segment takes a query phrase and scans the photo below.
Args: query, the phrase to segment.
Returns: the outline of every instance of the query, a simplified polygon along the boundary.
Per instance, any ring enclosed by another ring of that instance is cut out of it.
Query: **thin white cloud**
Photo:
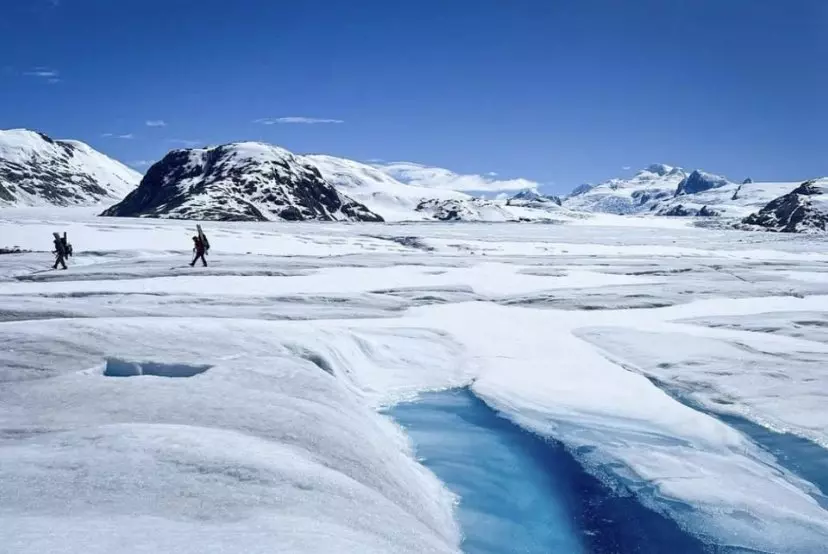
[[[24,76],[33,77],[49,84],[55,84],[61,82],[59,71],[46,67],[36,67],[23,73]]]
[[[149,127],[166,127],[167,123],[163,120],[148,120],[144,123]]]
[[[25,72],[25,75],[29,76],[33,76],[45,78],[55,78],[60,74],[56,71],[50,70],[33,70]]]
[[[486,192],[514,191],[530,189],[534,190],[543,186],[541,183],[521,178],[509,179],[498,179],[489,175],[467,174],[458,174],[443,168],[431,167],[409,162],[375,163],[373,166],[394,178],[404,183],[431,188],[462,191]]]
[[[104,133],[100,136],[104,138],[109,138],[114,136],[113,133]]]
[[[623,165],[622,170],[627,171],[631,169],[631,166],[624,166]]]
[[[266,125],[283,124],[341,124],[345,121],[337,119],[317,118],[308,117],[290,116],[291,117],[268,118],[262,118],[254,120],[254,123]]]
[[[134,136],[132,133],[128,133],[126,134],[122,134],[117,136],[116,138],[129,140],[134,138]]]
[[[194,147],[204,142],[200,140],[196,140],[182,139],[174,138],[172,139],[168,139],[168,142],[175,144],[179,144],[188,147]]]

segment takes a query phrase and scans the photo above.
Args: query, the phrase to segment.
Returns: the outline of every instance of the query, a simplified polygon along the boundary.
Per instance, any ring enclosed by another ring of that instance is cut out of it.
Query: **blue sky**
[[[358,159],[409,160],[469,173],[497,172],[501,177],[523,177],[549,184],[549,191],[565,191],[580,183],[624,175],[656,161],[725,174],[733,179],[795,180],[828,174],[828,7],[825,0],[341,0],[0,0],[0,128],[30,127],[60,138],[77,138],[124,162],[159,159],[168,149],[193,144],[262,139],[298,152],[321,152]],[[310,125],[301,118],[331,120]]]

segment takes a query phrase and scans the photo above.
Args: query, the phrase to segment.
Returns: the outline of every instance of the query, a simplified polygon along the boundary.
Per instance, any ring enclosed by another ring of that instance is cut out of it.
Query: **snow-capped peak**
[[[576,188],[563,204],[570,209],[594,212],[605,212],[619,214],[633,213],[648,209],[653,202],[673,196],[679,184],[685,177],[683,168],[662,164],[654,164],[637,172],[633,177],[624,179],[614,178],[594,186],[582,185]]]
[[[382,221],[381,217],[338,191],[324,179],[318,168],[301,157],[277,146],[258,142],[239,142],[206,148],[174,150],[150,168],[138,188],[117,205],[104,212],[107,216],[133,216],[217,220],[263,221],[267,220]]]
[[[0,130],[0,205],[34,206],[39,205],[87,205],[116,200],[123,197],[138,184],[141,178],[139,173],[93,149],[85,143],[72,140],[55,140],[42,133],[24,129]]]
[[[670,174],[677,170],[681,170],[681,168],[677,168],[666,164],[651,164],[646,168],[638,173],[640,174],[646,172],[654,174],[662,177]]]

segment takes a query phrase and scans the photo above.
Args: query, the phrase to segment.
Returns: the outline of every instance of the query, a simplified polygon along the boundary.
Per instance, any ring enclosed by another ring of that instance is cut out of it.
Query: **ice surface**
[[[805,458],[794,464],[783,456],[817,456],[825,450],[826,429],[828,278],[828,244],[815,238],[696,229],[675,221],[603,216],[562,225],[209,223],[205,229],[212,243],[208,268],[188,268],[193,222],[94,218],[89,210],[0,210],[0,243],[33,251],[0,256],[0,543],[14,552],[332,552],[458,552],[463,520],[446,485],[417,461],[411,442],[382,410],[427,391],[466,386],[509,421],[563,445],[585,471],[640,508],[670,519],[686,533],[717,548],[793,553],[819,552],[828,538],[828,512],[820,502],[823,484]],[[51,272],[51,232],[67,230],[76,250],[68,271]],[[810,448],[780,447],[726,417],[738,417],[762,429],[789,431],[808,441]],[[145,370],[126,378],[104,375],[115,359]],[[186,378],[189,368],[208,368]]]
[[[411,351],[420,338],[432,352],[429,384],[459,380],[456,348],[447,339],[416,329],[379,340],[364,330],[350,335],[341,327],[323,336],[307,328],[241,320],[216,324],[211,319],[130,319],[60,320],[4,324],[0,380],[6,381],[0,392],[2,439],[0,443],[0,513],[3,520],[0,541],[19,552],[68,551],[97,552],[121,543],[120,551],[151,549],[202,552],[228,550],[267,551],[255,542],[266,537],[272,551],[453,551],[459,535],[451,516],[451,500],[434,478],[411,458],[399,433],[372,410],[372,390],[386,398],[422,387],[417,382],[425,378]],[[104,376],[111,353],[127,360],[163,360],[166,367],[213,367],[187,380],[146,375],[118,380]],[[395,369],[392,376],[369,377],[385,368]],[[101,542],[91,542],[104,529]],[[341,363],[360,360],[358,367]],[[186,546],[179,535],[190,536]],[[364,374],[348,374],[360,367]]]

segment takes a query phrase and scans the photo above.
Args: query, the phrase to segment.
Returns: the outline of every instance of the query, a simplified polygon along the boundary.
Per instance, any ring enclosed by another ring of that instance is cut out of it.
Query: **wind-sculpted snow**
[[[595,484],[583,505],[620,506],[650,527],[640,552],[702,551],[810,554],[821,551],[828,540],[828,501],[820,468],[826,467],[828,372],[828,245],[810,236],[691,228],[675,219],[627,219],[602,216],[555,225],[412,223],[402,225],[214,222],[203,224],[212,244],[207,268],[189,267],[192,224],[183,221],[100,219],[88,210],[9,210],[0,218],[0,236],[22,251],[1,256],[0,276],[0,545],[14,553],[205,552],[459,552],[465,545],[490,543],[492,529],[458,512],[457,499],[418,459],[424,442],[459,432],[458,444],[481,444],[462,427],[420,431],[415,446],[389,416],[400,401],[417,402],[423,392],[464,388],[487,404],[472,411],[508,418],[511,438],[522,428],[555,445],[574,478]],[[563,466],[523,460],[506,478],[520,484],[510,502],[532,501]],[[565,539],[579,545],[597,545],[594,527],[600,519],[602,537],[620,536],[631,518],[567,519]],[[67,271],[51,271],[51,232],[67,230],[76,250]],[[520,534],[521,526],[496,506],[474,502],[475,514]],[[515,458],[496,438],[467,454],[479,461]],[[543,543],[552,510],[532,513],[526,528]],[[498,488],[488,481],[469,493],[469,502]],[[539,507],[554,508],[556,500],[541,497]]]

